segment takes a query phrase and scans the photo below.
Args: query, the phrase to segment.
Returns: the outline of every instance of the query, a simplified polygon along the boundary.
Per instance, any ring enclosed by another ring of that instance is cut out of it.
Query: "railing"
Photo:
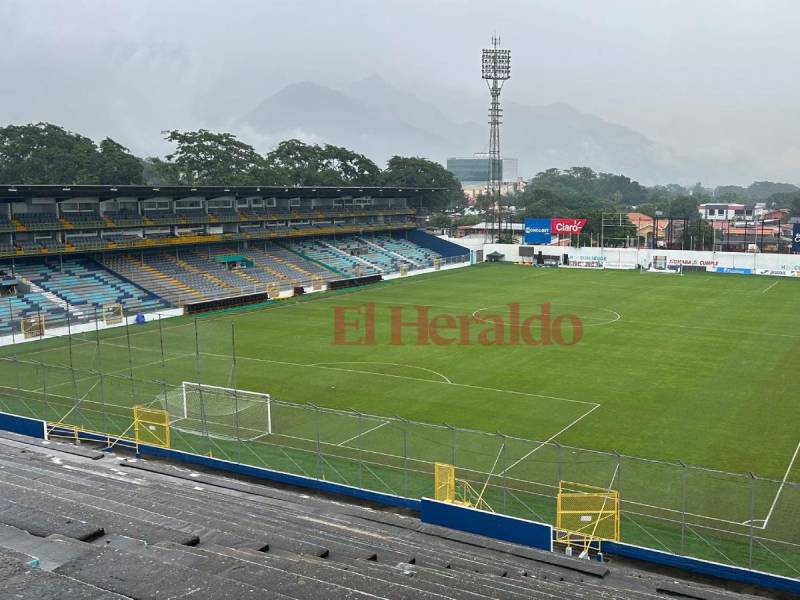
[[[175,213],[158,214],[157,210],[149,214],[145,211],[140,218],[125,215],[124,222],[117,223],[113,219],[111,224],[104,222],[100,216],[94,222],[83,222],[77,221],[73,224],[82,229],[113,229],[162,225],[185,225],[217,223],[234,223],[284,221],[291,219],[325,219],[341,217],[409,215],[415,214],[416,210],[408,208],[379,208],[343,210],[320,209],[312,211],[268,211],[260,214],[256,212],[219,214],[211,212],[203,214],[183,215],[179,211]],[[69,225],[57,220],[45,222],[21,223],[26,231],[56,231],[71,228],[73,223],[69,219],[69,214],[63,217]],[[12,222],[9,226],[4,223],[0,225],[0,232],[13,232],[17,230]]]
[[[412,222],[368,224],[359,224],[322,227],[311,227],[300,229],[287,228],[278,231],[268,230],[255,230],[247,232],[142,238],[133,236],[130,241],[104,241],[75,243],[74,239],[66,242],[64,248],[47,250],[42,248],[28,249],[19,248],[0,250],[0,257],[40,256],[58,254],[65,254],[132,249],[181,246],[186,245],[231,241],[264,240],[271,240],[313,236],[412,229],[417,226]]]

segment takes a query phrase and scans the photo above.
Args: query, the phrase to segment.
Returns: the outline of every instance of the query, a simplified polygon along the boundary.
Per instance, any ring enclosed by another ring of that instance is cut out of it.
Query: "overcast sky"
[[[495,31],[512,51],[513,73],[503,98],[533,105],[561,102],[635,129],[686,156],[750,157],[756,167],[751,179],[771,178],[800,183],[800,75],[800,3],[796,0],[369,0],[0,0],[0,124],[50,121],[97,138],[109,135],[141,154],[164,153],[159,132],[167,128],[224,128],[267,96],[289,83],[308,80],[337,87],[377,72],[394,85],[410,86],[458,119],[483,122],[485,114],[469,115],[456,99],[463,95],[485,96],[479,76],[479,51]]]

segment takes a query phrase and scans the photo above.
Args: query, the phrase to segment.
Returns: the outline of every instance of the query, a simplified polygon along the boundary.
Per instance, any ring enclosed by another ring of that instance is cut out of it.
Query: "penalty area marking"
[[[764,520],[755,520],[742,522],[742,525],[752,525],[758,529],[765,530],[773,513],[784,487],[785,487],[789,475],[800,451],[800,442],[798,442],[780,485],[772,502],[769,510]],[[764,523],[759,526],[754,525],[757,523]]]
[[[501,476],[507,473],[511,469],[525,460],[546,445],[555,440],[557,437],[571,428],[602,405],[597,404],[590,409],[544,441],[539,443],[538,445],[498,474]]]
[[[344,446],[349,443],[363,436],[379,429],[389,424],[391,421],[382,421],[379,425],[375,426],[348,439],[344,441],[337,444],[337,446]]]
[[[781,280],[777,280],[771,284],[761,292],[762,294],[765,293],[774,287]]]

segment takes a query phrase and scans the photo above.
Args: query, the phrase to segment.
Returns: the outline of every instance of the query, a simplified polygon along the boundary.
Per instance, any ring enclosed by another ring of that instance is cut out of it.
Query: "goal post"
[[[166,395],[166,409],[169,413],[171,426],[181,431],[225,439],[252,440],[273,433],[271,394],[185,381]]]

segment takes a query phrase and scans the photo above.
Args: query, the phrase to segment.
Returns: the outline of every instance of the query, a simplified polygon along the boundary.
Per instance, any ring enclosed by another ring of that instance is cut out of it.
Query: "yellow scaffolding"
[[[134,421],[134,429],[135,441],[137,445],[143,444],[168,448],[170,447],[170,434],[169,415],[166,410],[150,408],[138,405],[133,407]]]
[[[618,491],[567,481],[559,481],[557,507],[556,541],[570,545],[575,544],[584,545],[587,550],[592,541],[620,541],[620,503]]]
[[[434,463],[435,491],[434,498],[439,501],[469,507],[473,507],[494,512],[490,505],[483,498],[483,494],[476,491],[468,481],[455,478],[455,466],[445,463]]]

